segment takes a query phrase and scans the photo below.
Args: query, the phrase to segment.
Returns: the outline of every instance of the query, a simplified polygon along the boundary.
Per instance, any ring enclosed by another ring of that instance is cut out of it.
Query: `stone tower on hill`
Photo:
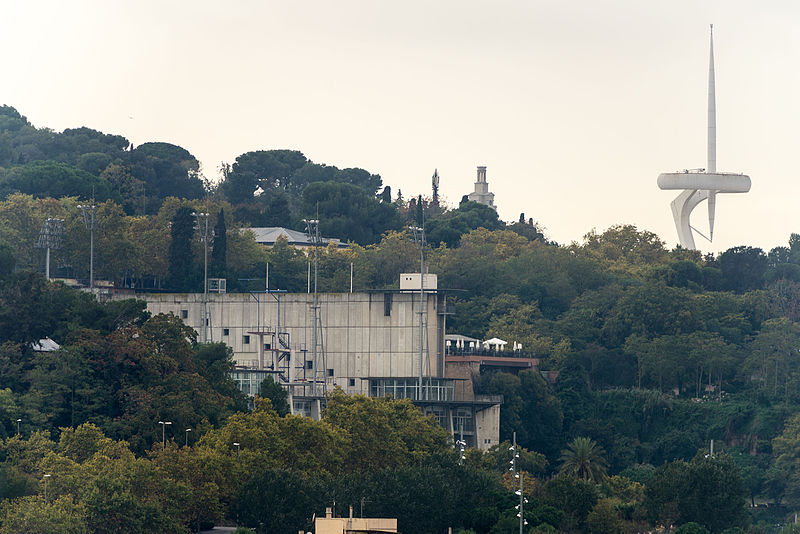
[[[494,202],[494,193],[489,192],[486,177],[486,166],[477,166],[477,180],[474,185],[474,191],[467,196],[470,201],[478,202],[496,209]]]

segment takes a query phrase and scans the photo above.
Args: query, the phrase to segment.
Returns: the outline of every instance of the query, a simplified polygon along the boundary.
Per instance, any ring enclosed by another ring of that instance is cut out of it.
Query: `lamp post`
[[[240,443],[238,442],[234,442],[233,445],[236,446],[237,450],[237,457],[239,456],[240,450]]]
[[[48,500],[47,497],[47,487],[48,479],[52,476],[49,474],[44,474],[44,485],[45,483],[44,492],[44,497],[45,503],[46,505]]]
[[[519,477],[519,474],[517,472],[517,459],[519,458],[519,454],[517,450],[516,439],[516,432],[513,432],[513,444],[509,449],[512,453],[512,460],[508,463],[512,464],[509,470],[512,472],[512,491],[516,491],[516,481]]]
[[[165,443],[166,445],[165,436],[165,428],[167,425],[171,425],[173,423],[170,421],[158,421],[158,423],[162,425],[162,450],[165,449]]]
[[[529,523],[524,519],[524,505],[528,502],[523,493],[523,480],[522,473],[520,473],[520,484],[519,489],[514,493],[519,496],[520,500],[518,505],[516,507],[519,511],[517,515],[519,519],[519,533],[523,534],[523,527]]]
[[[17,418],[16,420],[17,426],[17,436],[21,435],[20,434],[20,428],[21,418]]]
[[[208,314],[207,310],[208,294],[208,249],[209,227],[209,214],[204,212],[200,213],[193,212],[192,215],[197,219],[197,227],[201,233],[201,238],[204,244],[204,281],[203,304],[203,319],[202,342],[207,342]]]
[[[456,441],[456,443],[459,447],[459,465],[463,465],[464,460],[466,459],[465,452],[466,442],[462,439],[460,439]]]
[[[185,446],[188,447],[188,438],[189,432],[193,431],[192,430],[191,428],[187,428],[186,430],[185,428]]]

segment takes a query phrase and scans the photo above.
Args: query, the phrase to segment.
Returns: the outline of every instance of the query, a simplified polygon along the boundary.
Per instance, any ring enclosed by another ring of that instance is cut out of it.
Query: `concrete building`
[[[207,331],[208,341],[221,341],[232,347],[237,365],[233,378],[245,393],[255,395],[264,377],[271,375],[289,391],[292,412],[318,418],[326,393],[339,386],[347,393],[410,399],[425,412],[433,415],[454,437],[462,437],[471,446],[487,449],[499,442],[499,407],[502,397],[474,395],[470,373],[449,376],[445,367],[446,292],[437,289],[435,276],[426,274],[422,309],[424,326],[420,335],[420,289],[385,290],[362,293],[326,293],[318,295],[316,330],[313,294],[290,294],[281,292],[221,293],[208,295]],[[198,332],[203,328],[204,294],[168,293],[139,293],[136,297],[146,301],[150,313],[172,313]],[[412,273],[402,286],[420,288],[420,277]]]
[[[332,517],[332,508],[326,508],[326,516],[323,518],[316,518],[314,524],[315,534],[393,534],[398,533],[397,518],[359,518],[353,517],[353,510],[350,506],[350,515],[346,518],[342,518]]]
[[[491,193],[488,189],[488,185],[486,177],[486,166],[479,166],[477,169],[477,180],[474,184],[474,191],[468,195],[468,200],[480,203],[496,209],[494,202],[494,193]]]

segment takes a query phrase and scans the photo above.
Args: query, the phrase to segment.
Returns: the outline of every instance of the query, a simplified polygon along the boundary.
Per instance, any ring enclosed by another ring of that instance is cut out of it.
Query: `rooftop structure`
[[[256,242],[269,247],[273,246],[279,237],[283,237],[287,239],[289,245],[304,249],[312,247],[313,243],[307,232],[303,232],[281,227],[255,227],[248,229],[254,233]],[[333,243],[338,248],[347,248],[347,244],[336,238],[321,238],[320,241],[323,246]]]
[[[488,189],[488,183],[486,179],[486,166],[477,166],[477,180],[474,185],[474,191],[468,195],[468,200],[480,203],[496,209],[494,202],[494,193],[491,193]]]
[[[698,230],[690,225],[690,213],[701,201],[708,200],[708,241],[713,240],[716,199],[717,193],[744,193],[750,190],[751,182],[749,177],[743,174],[716,172],[716,119],[713,35],[713,24],[711,30],[708,87],[708,132],[707,165],[705,169],[687,169],[679,172],[659,174],[657,184],[663,190],[683,190],[671,203],[671,207],[680,243],[683,248],[696,250],[693,231],[704,237]]]
[[[324,518],[319,517],[315,518],[315,534],[393,534],[398,533],[397,518],[373,518],[353,517],[353,511],[351,505],[349,517],[345,518],[333,517],[332,508],[326,508],[326,514]]]

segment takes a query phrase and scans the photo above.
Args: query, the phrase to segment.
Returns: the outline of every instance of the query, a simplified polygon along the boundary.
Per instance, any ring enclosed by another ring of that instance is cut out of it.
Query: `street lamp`
[[[188,447],[188,438],[189,432],[193,431],[192,430],[191,428],[187,428],[185,431],[185,437],[186,435],[185,442],[185,446]]]
[[[519,533],[522,534],[524,526],[528,525],[527,521],[524,517],[524,504],[528,504],[528,500],[524,497],[523,490],[523,482],[522,473],[520,473],[520,482],[519,489],[514,492],[520,499],[519,504],[514,507],[518,510],[517,516],[519,519]]]
[[[16,420],[17,426],[17,434],[19,437],[20,433],[20,428],[21,418],[17,418]]]
[[[44,481],[45,485],[44,490],[44,496],[45,504],[47,504],[47,487],[48,479],[52,476],[49,474],[44,474]]]
[[[173,423],[170,421],[158,421],[158,423],[162,425],[162,449],[165,449],[165,442],[166,444],[165,437],[165,429],[166,425],[170,425]]]
[[[239,456],[240,450],[240,443],[238,442],[234,442],[233,445],[237,447],[237,457]]]

